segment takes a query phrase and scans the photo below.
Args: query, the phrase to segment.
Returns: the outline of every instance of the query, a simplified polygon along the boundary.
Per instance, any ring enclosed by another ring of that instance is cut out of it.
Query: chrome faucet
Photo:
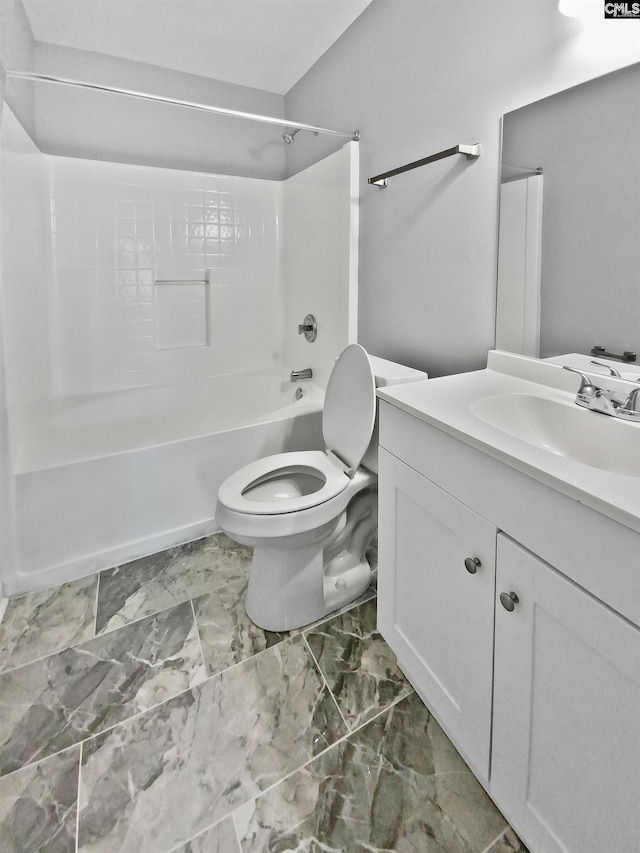
[[[304,380],[311,379],[313,375],[311,368],[308,368],[300,370],[292,370],[290,376],[290,382],[294,383],[300,380]]]
[[[576,404],[589,410],[634,421],[640,422],[640,388],[634,388],[625,400],[618,397],[614,391],[601,388],[593,383],[589,376],[574,368],[564,365],[564,369],[579,375],[582,380],[576,396]]]

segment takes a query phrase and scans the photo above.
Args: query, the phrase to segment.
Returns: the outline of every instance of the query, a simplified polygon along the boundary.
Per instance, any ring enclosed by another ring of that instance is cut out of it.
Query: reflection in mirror
[[[619,367],[622,374],[640,371],[629,354],[624,361],[612,359],[609,354],[640,353],[640,93],[640,64],[636,64],[550,97],[503,116],[503,157],[499,251],[496,348],[542,358],[568,353],[582,353],[593,359],[592,348],[605,347],[605,353],[598,356]]]

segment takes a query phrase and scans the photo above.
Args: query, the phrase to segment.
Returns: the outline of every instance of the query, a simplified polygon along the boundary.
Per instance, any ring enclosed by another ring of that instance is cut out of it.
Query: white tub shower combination
[[[235,469],[266,454],[322,445],[321,412],[326,381],[335,356],[355,336],[354,247],[357,243],[357,147],[353,144],[286,182],[277,182],[51,157],[40,154],[5,107],[2,130],[2,303],[9,434],[11,517],[10,565],[3,566],[3,590],[11,595],[56,584],[216,531],[214,512],[218,485]],[[318,317],[319,339],[312,346],[297,336],[291,305],[298,323],[309,310]],[[306,267],[304,240],[324,247],[322,261]],[[290,383],[289,371],[312,366],[317,382]],[[296,401],[295,388],[302,387],[305,395]],[[286,217],[296,224],[289,237]]]
[[[295,386],[274,376],[246,375],[205,380],[187,387],[153,388],[109,394],[52,411],[22,447],[15,476],[15,513],[16,549],[21,561],[21,581],[33,589],[49,583],[57,583],[214,532],[217,528],[214,515],[218,485],[238,467],[264,455],[290,449],[321,446],[321,410],[324,392],[320,386],[307,387],[301,401],[294,398]]]

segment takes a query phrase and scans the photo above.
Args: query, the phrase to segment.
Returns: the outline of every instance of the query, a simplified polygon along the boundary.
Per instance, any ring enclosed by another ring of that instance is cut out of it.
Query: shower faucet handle
[[[311,314],[307,314],[304,319],[302,324],[299,324],[297,328],[299,335],[303,335],[308,342],[314,342],[317,336],[317,325],[316,318]]]

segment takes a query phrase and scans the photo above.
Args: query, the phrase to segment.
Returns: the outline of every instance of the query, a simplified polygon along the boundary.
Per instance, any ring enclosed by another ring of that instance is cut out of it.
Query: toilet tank
[[[393,385],[404,384],[409,382],[420,381],[428,378],[428,373],[396,363],[392,361],[375,356],[369,354],[369,358],[375,379],[376,387],[383,387]]]
[[[419,381],[428,379],[427,373],[380,357],[369,355],[376,387],[382,387]],[[375,424],[372,438],[361,464],[369,470],[378,473],[378,411],[379,402],[377,400]]]

